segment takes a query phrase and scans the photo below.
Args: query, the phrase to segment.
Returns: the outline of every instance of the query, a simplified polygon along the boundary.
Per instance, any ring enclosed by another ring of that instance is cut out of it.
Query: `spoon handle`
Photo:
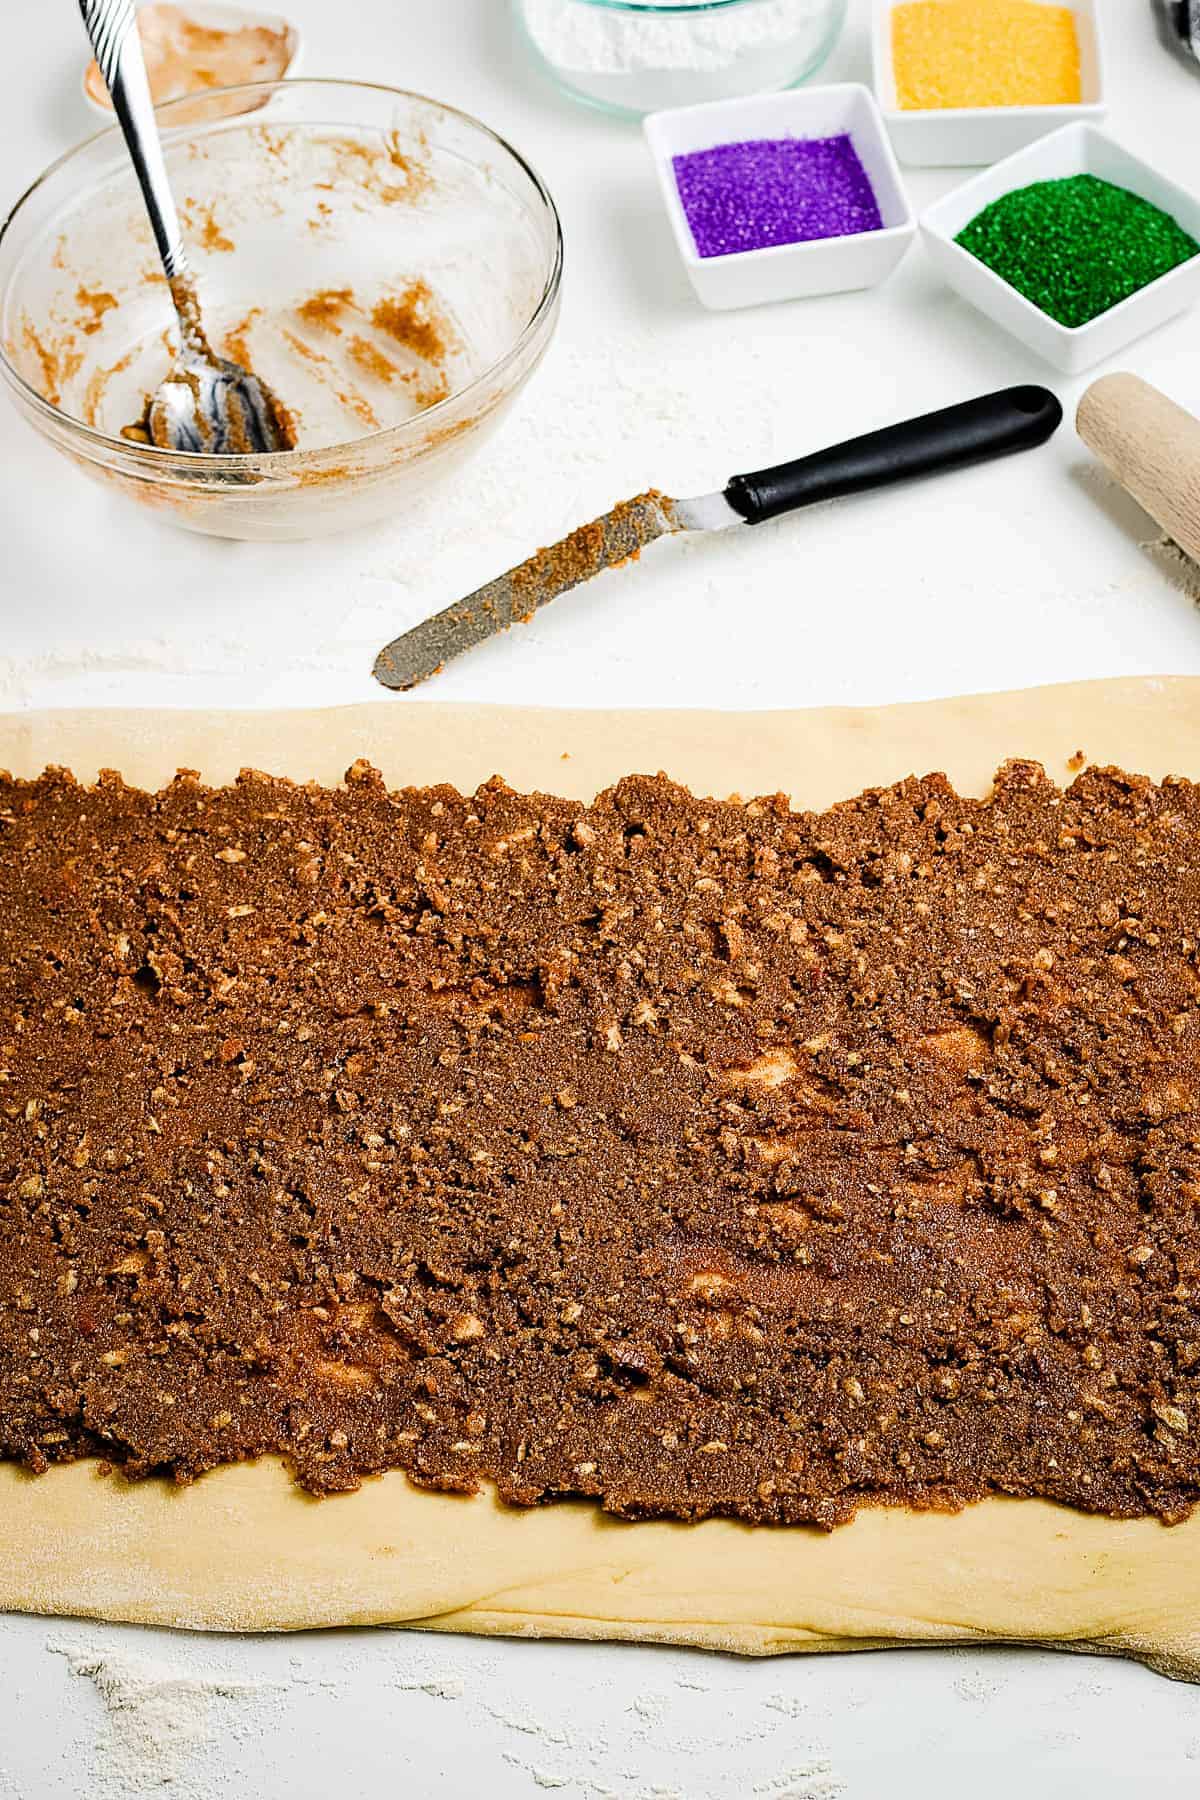
[[[170,284],[187,272],[187,263],[178,216],[167,174],[137,26],[133,0],[80,0],[80,8],[99,68],[107,86],[141,187],[164,272]]]

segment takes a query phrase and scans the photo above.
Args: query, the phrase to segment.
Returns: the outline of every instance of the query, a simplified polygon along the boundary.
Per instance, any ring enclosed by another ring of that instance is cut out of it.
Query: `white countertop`
[[[1014,381],[1048,381],[1071,411],[1084,382],[1059,379],[939,286],[918,247],[879,291],[722,316],[699,309],[678,266],[638,130],[575,107],[540,82],[512,41],[505,0],[291,0],[307,39],[307,73],[358,75],[424,90],[480,114],[521,148],[551,183],[565,220],[569,265],[561,336],[520,410],[459,489],[481,505],[466,534],[431,513],[354,537],[290,546],[224,544],[174,531],[79,478],[0,406],[0,706],[310,704],[383,697],[368,672],[381,641],[647,482],[683,493],[890,420]],[[402,1791],[429,1800],[560,1792],[570,1800],[875,1800],[882,1794],[997,1800],[1012,1793],[1191,1796],[1200,1784],[1200,1694],[1128,1665],[1017,1651],[912,1653],[747,1664],[680,1652],[337,1633],[292,1640],[201,1639],[14,1617],[0,1624],[0,1797],[157,1791],[307,1796]],[[893,700],[1123,673],[1200,673],[1200,621],[1193,600],[1145,546],[1155,527],[1095,471],[1069,428],[1045,451],[926,487],[851,501],[725,541],[665,545],[449,669],[428,698],[585,704],[762,707]],[[0,170],[9,196],[92,125],[79,94],[82,40],[70,3],[15,8],[0,76]],[[1111,127],[1137,151],[1194,183],[1200,84],[1157,46],[1146,0],[1101,0],[1110,40]],[[1200,324],[1193,313],[1132,348],[1119,360],[1200,411]],[[827,71],[831,78],[866,79],[865,0],[851,0],[851,28]],[[954,171],[907,172],[918,207],[954,185]]]

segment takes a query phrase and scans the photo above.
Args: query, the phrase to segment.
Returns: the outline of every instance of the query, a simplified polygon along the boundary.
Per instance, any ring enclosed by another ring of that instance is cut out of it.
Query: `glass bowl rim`
[[[175,109],[232,96],[262,96],[262,104],[281,89],[349,89],[416,101],[477,130],[515,162],[529,180],[553,229],[554,245],[548,273],[537,305],[512,345],[463,387],[399,425],[384,426],[331,445],[266,454],[249,453],[210,455],[163,450],[103,432],[50,403],[11,363],[5,344],[0,339],[0,371],[39,416],[106,453],[116,452],[132,466],[165,475],[168,465],[184,477],[256,470],[285,472],[301,461],[306,468],[340,459],[367,446],[423,434],[428,424],[491,381],[526,350],[557,302],[564,268],[564,237],[560,214],[548,186],[524,156],[503,136],[473,114],[415,90],[339,77],[287,77],[276,80],[242,84],[181,96],[155,108],[168,125]],[[119,124],[102,127],[55,158],[22,192],[0,220],[0,252],[19,213],[47,183],[77,156],[103,139],[120,135]],[[260,109],[247,107],[231,115],[217,114],[215,120],[244,118]]]
[[[663,18],[684,18],[742,8],[746,9],[767,4],[770,0],[681,0],[676,4],[664,4],[657,0],[568,0],[568,4],[582,5],[599,10],[634,15],[651,15]],[[839,0],[825,0],[831,6],[837,4]]]

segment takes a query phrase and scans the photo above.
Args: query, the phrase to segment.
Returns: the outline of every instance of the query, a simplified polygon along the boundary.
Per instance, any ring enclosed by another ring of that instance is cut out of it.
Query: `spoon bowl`
[[[126,439],[185,454],[216,455],[256,455],[280,453],[295,447],[293,422],[271,389],[253,373],[213,351],[201,324],[195,286],[190,277],[176,276],[170,286],[181,329],[180,344],[171,372],[149,396],[142,418],[122,430]]]
[[[209,455],[234,455],[276,453],[291,448],[278,402],[258,377],[215,355],[209,359],[184,348],[171,374],[149,399],[144,441],[178,452]],[[143,429],[138,425],[127,429],[131,437]]]

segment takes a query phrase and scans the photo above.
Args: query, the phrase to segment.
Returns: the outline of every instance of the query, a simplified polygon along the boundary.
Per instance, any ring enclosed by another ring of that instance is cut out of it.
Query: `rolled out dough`
[[[953,1516],[870,1508],[829,1536],[806,1528],[754,1528],[730,1521],[625,1523],[575,1501],[526,1511],[504,1508],[489,1491],[467,1499],[419,1491],[397,1472],[368,1482],[355,1494],[316,1502],[295,1487],[277,1460],[216,1470],[188,1488],[102,1476],[92,1462],[58,1467],[39,1478],[0,1464],[0,1608],[207,1629],[274,1630],[377,1622],[506,1635],[657,1640],[753,1654],[979,1640],[1034,1642],[1135,1657],[1176,1678],[1200,1680],[1200,1513],[1179,1527],[1093,1517],[1036,1500],[990,1499]],[[360,755],[372,760],[392,785],[450,782],[467,791],[497,771],[514,785],[587,798],[623,773],[664,771],[703,794],[788,792],[797,806],[819,806],[912,773],[945,770],[961,791],[985,794],[996,766],[1011,755],[1038,759],[1062,782],[1077,751],[1159,778],[1172,772],[1200,779],[1200,680],[1159,678],[1089,684],[881,709],[762,714],[573,712],[392,702],[314,713],[65,712],[0,716],[0,766],[27,776],[54,762],[90,779],[104,766],[155,787],[184,765],[222,782],[245,766],[332,783]]]

